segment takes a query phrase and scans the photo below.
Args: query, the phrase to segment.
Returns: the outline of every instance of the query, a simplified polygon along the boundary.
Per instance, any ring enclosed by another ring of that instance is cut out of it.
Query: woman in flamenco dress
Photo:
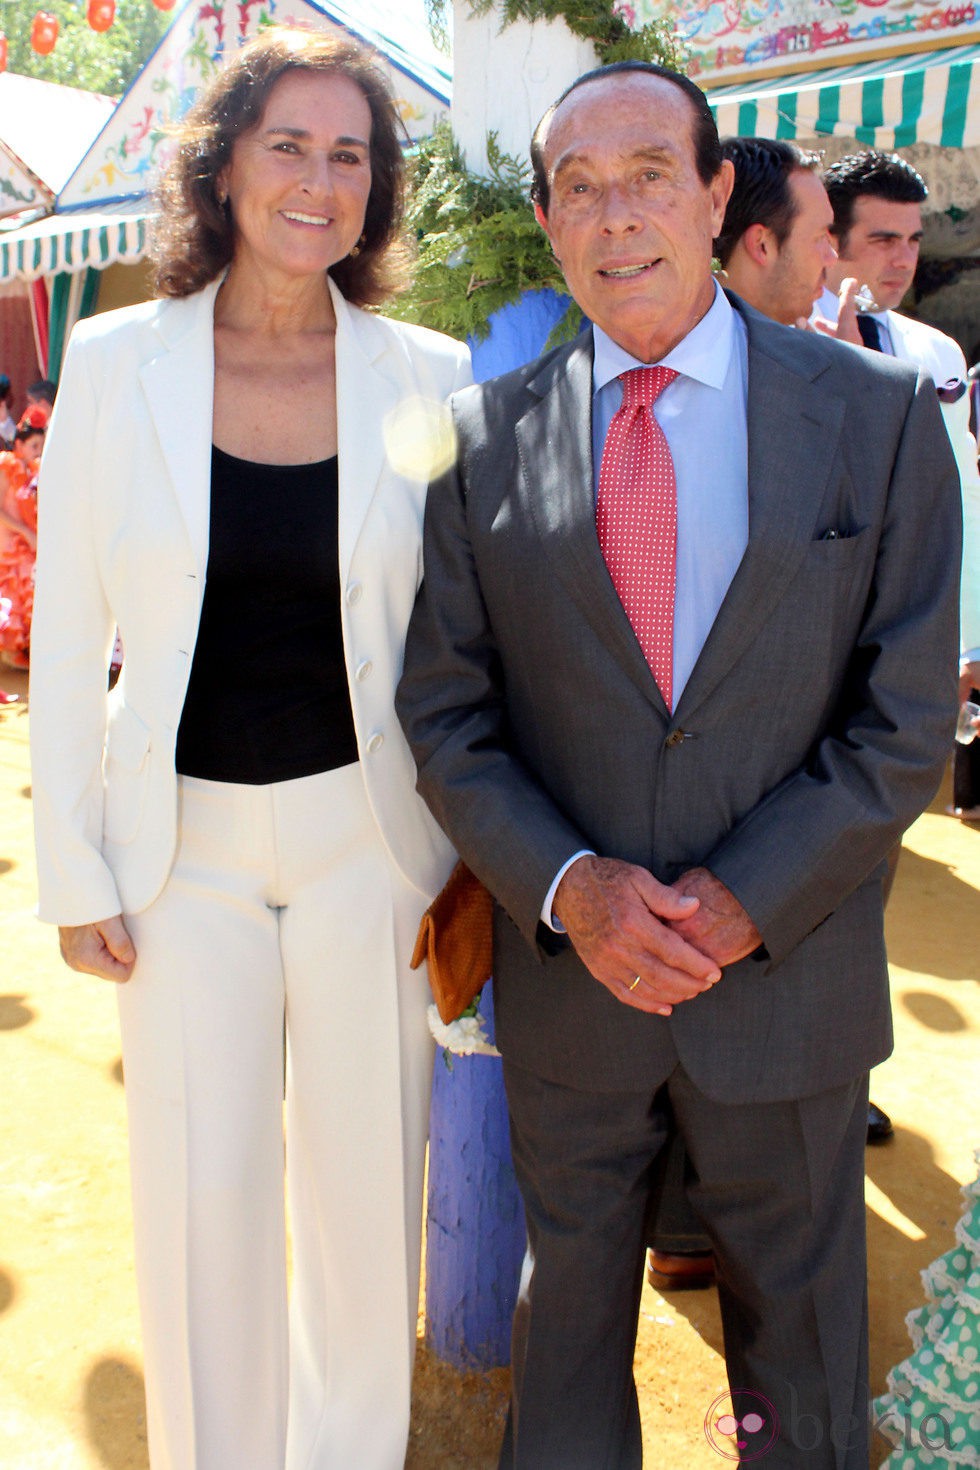
[[[26,668],[29,662],[30,631],[33,606],[37,516],[36,486],[38,465],[44,441],[45,426],[39,411],[29,409],[17,426],[11,450],[0,453],[0,596],[10,603],[8,616],[0,631],[0,651],[5,662],[15,667]]]

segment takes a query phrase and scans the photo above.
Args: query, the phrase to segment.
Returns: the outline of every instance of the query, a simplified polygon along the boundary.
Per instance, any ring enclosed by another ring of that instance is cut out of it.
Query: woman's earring
[[[349,258],[356,259],[361,252],[361,248],[366,242],[366,233],[363,233],[359,239],[349,252]]]

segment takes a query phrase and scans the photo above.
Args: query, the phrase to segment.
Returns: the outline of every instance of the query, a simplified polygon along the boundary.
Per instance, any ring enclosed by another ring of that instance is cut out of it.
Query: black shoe
[[[885,1141],[893,1135],[893,1127],[891,1119],[885,1112],[872,1102],[868,1103],[867,1144],[877,1144]]]

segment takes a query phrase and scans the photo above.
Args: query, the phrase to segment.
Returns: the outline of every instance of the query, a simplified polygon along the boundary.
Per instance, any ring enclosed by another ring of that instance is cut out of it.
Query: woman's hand
[[[121,914],[99,922],[77,926],[63,926],[59,928],[60,947],[63,960],[74,970],[123,984],[129,979],[136,959],[136,950],[121,918]]]

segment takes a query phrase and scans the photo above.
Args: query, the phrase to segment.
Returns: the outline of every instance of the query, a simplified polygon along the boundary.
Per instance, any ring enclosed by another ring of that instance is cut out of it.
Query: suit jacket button
[[[673,748],[682,743],[686,737],[686,733],[681,729],[676,729],[666,738],[665,745],[668,748]]]
[[[367,743],[367,751],[373,754],[380,750],[384,742],[384,737],[382,733],[376,731],[369,739]]]
[[[369,677],[374,666],[370,660],[363,660],[357,667],[355,673],[355,678],[361,683]]]
[[[362,585],[355,582],[348,587],[346,594],[347,603],[352,606],[358,603],[362,595]]]

